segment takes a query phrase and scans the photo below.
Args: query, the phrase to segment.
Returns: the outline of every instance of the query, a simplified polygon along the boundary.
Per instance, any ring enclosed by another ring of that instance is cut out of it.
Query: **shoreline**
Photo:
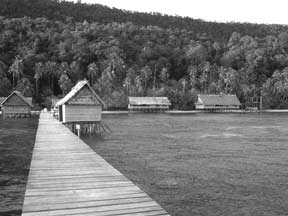
[[[288,109],[278,109],[272,110],[274,109],[268,109],[264,110],[238,110],[230,111],[224,112],[226,111],[209,112],[200,110],[170,110],[162,112],[151,112],[148,114],[188,114],[207,113],[211,114],[216,113],[222,113],[220,114],[227,113],[225,114],[234,113],[240,113],[244,114],[249,113],[288,113]],[[125,110],[113,111],[109,111],[105,110],[101,112],[104,115],[119,115],[138,114],[142,114],[146,112],[129,111]]]
[[[288,109],[267,109],[265,110],[255,110],[251,111],[243,110],[236,110],[228,112],[210,112],[199,110],[170,110],[162,112],[152,112],[150,113],[165,114],[188,114],[207,113],[288,113]],[[133,114],[144,113],[146,112],[129,111],[125,110],[113,111],[109,111],[106,110],[102,111],[103,116],[104,115],[124,115]],[[40,111],[31,111],[31,114],[35,115],[39,115],[40,113]],[[0,116],[2,114],[1,110],[0,112]]]

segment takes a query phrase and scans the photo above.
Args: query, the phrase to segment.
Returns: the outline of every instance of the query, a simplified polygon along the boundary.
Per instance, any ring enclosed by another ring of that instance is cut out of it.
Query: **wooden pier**
[[[127,215],[132,216],[163,216],[168,214],[161,206],[154,201],[146,194],[107,162],[76,136],[67,128],[55,119],[48,113],[41,113],[39,123],[34,150],[31,163],[29,176],[23,206],[22,216],[58,216],[62,215],[105,216]]]

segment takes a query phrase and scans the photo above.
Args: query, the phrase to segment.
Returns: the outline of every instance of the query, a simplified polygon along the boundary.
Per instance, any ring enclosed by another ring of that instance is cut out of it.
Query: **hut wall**
[[[204,105],[202,104],[196,104],[196,109],[204,109]]]
[[[159,110],[168,110],[169,108],[169,106],[167,105],[133,105],[129,104],[128,107],[129,110],[148,110],[146,109],[154,110],[152,109]]]
[[[97,106],[93,105],[69,105],[65,104],[67,105],[63,105],[63,121],[64,123],[69,122],[97,122],[101,121],[101,115],[102,109],[101,105]]]
[[[240,106],[234,105],[219,106],[217,105],[204,105],[200,104],[202,105],[196,105],[196,109],[240,109]]]
[[[8,117],[11,114],[30,114],[31,108],[28,106],[9,106],[5,105],[7,106],[2,106],[2,110],[3,114],[4,117]]]

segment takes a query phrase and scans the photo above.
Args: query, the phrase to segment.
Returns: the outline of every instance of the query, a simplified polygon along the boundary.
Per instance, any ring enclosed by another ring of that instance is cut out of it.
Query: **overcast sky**
[[[203,19],[208,21],[231,22],[250,22],[255,23],[278,24],[284,24],[288,25],[288,0],[215,0],[163,0],[92,0],[82,0],[82,3],[98,3],[104,5],[133,11],[148,12],[158,12],[173,15],[188,16],[197,19]]]

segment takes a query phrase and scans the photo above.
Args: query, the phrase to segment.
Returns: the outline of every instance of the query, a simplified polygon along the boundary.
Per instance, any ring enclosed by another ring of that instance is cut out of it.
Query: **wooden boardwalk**
[[[164,210],[146,194],[96,153],[93,150],[48,113],[41,113],[39,123],[36,139],[25,196],[22,216],[57,216],[61,215],[106,216],[126,215],[133,216],[163,216],[169,214]]]

